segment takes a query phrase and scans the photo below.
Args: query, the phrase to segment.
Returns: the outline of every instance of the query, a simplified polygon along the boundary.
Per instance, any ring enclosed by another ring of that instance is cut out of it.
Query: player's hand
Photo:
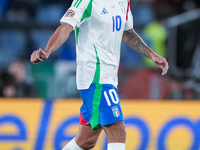
[[[34,64],[38,64],[38,63],[43,61],[47,59],[48,57],[47,53],[40,48],[39,50],[34,51],[31,55],[30,61]]]
[[[167,72],[169,68],[168,63],[165,58],[162,57],[157,55],[154,55],[152,58],[153,62],[160,68],[162,69],[162,75],[168,74],[167,73]]]

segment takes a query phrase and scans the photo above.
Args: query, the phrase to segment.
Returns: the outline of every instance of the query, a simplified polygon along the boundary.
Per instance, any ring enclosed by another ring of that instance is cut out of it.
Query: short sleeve
[[[74,0],[71,6],[66,12],[63,16],[60,21],[61,25],[63,23],[67,23],[73,26],[74,30],[75,29],[79,27],[81,23],[81,19],[83,15],[83,14],[86,9],[88,5],[90,0]]]
[[[128,30],[132,28],[133,28],[133,18],[130,7],[130,1],[128,0],[127,7],[126,17],[126,21],[124,31]]]

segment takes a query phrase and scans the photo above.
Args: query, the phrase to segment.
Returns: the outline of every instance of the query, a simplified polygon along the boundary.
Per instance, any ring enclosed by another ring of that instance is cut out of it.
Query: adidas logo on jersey
[[[104,8],[106,7],[104,7],[101,13],[102,14],[108,14],[108,11]]]

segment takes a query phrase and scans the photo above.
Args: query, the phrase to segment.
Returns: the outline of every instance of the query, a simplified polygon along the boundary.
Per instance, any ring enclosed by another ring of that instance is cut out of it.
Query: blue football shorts
[[[83,104],[80,109],[80,124],[82,125],[86,125],[90,124],[93,130],[96,130],[103,126],[115,123],[116,122],[123,121],[123,116],[120,104],[120,102],[117,89],[112,85],[110,84],[100,84],[92,83],[89,88],[90,89],[83,90],[79,90],[80,93],[83,101]]]

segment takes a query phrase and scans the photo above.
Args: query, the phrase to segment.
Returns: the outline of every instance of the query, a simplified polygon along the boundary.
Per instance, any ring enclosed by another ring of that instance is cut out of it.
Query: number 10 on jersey
[[[115,30],[118,31],[120,31],[121,27],[121,16],[117,15],[118,16],[112,16],[113,26],[113,32],[115,32]]]

